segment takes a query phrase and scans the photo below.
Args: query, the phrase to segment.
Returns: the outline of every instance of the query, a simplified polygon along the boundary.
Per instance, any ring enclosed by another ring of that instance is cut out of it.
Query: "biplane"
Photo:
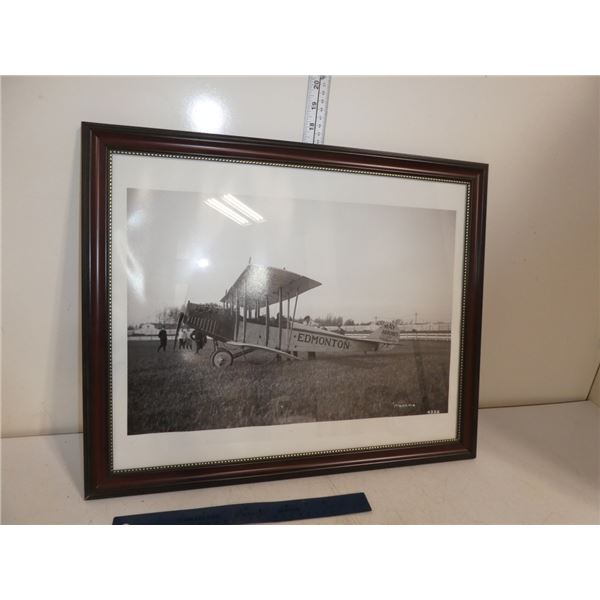
[[[316,353],[349,353],[377,351],[382,344],[399,344],[399,332],[393,323],[386,323],[365,337],[360,339],[324,329],[296,320],[296,314],[299,296],[321,285],[320,282],[284,269],[249,264],[220,300],[221,305],[205,305],[188,302],[184,312],[180,314],[175,337],[175,344],[183,323],[213,339],[214,347],[210,360],[215,367],[231,366],[234,360],[257,350],[267,351],[292,360],[301,360],[315,357]]]

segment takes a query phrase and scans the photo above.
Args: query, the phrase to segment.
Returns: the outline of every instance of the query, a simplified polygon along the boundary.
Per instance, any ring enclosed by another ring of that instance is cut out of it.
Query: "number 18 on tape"
[[[309,75],[304,125],[303,139],[303,143],[324,144],[325,128],[330,87],[331,85],[331,76],[315,75]]]

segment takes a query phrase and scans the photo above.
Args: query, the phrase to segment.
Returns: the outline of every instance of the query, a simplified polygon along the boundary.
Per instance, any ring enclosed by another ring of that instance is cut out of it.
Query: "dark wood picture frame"
[[[84,457],[86,499],[166,491],[367,469],[471,458],[475,457],[476,443],[487,180],[488,167],[484,164],[302,143],[90,123],[82,125],[82,226]],[[464,183],[467,187],[469,199],[465,236],[465,262],[462,315],[461,369],[459,379],[458,439],[449,442],[318,453],[278,458],[232,461],[226,463],[144,469],[125,473],[113,471],[111,461],[111,360],[109,279],[110,273],[109,230],[110,226],[109,195],[110,155],[112,151],[182,157],[204,157],[251,162],[358,171],[371,174],[403,175],[432,180]]]

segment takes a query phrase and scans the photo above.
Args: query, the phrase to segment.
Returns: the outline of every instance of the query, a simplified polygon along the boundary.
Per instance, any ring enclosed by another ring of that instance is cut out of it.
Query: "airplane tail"
[[[365,338],[368,340],[375,341],[387,344],[396,344],[400,343],[400,332],[397,326],[392,321],[384,323]]]

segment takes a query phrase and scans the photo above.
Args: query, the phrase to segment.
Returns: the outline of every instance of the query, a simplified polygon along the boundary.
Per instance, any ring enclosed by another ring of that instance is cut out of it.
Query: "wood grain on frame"
[[[82,123],[83,378],[85,497],[89,499],[258,481],[452,460],[475,458],[477,420],[487,177],[487,164],[474,163],[320,145],[316,146],[290,142],[89,123]],[[273,459],[260,459],[210,465],[156,468],[129,472],[111,471],[109,284],[109,209],[108,200],[109,154],[111,150],[176,155],[196,156],[350,170],[462,182],[470,188],[470,205],[467,219],[466,276],[464,290],[462,373],[459,382],[459,437],[457,441],[344,452],[333,452]]]

